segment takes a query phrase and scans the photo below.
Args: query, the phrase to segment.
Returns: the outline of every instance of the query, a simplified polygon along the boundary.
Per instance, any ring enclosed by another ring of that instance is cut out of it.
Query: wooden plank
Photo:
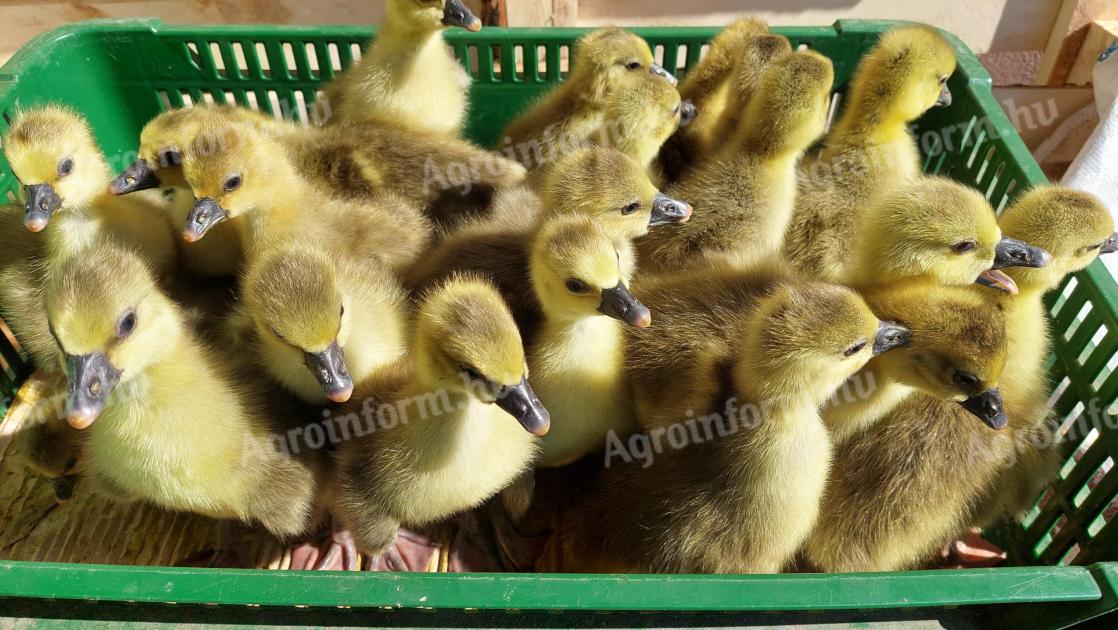
[[[1033,84],[1040,86],[1060,86],[1066,83],[1075,64],[1091,23],[1096,20],[1118,18],[1118,0],[1063,0],[1062,4],[1047,44],[1043,61]]]
[[[1071,70],[1067,80],[1068,85],[1087,85],[1093,82],[1093,71],[1100,55],[1104,51],[1118,39],[1118,20],[1097,20],[1090,25],[1076,61]]]
[[[580,0],[553,0],[553,26],[574,26],[578,25]]]
[[[578,25],[579,5],[579,0],[519,0],[508,4],[508,26],[574,26]]]
[[[509,26],[508,17],[507,4],[506,0],[480,0],[479,16],[485,26]]]

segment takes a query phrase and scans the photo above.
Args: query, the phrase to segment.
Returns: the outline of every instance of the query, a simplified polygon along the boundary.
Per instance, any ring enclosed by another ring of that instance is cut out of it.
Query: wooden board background
[[[691,24],[723,24],[744,12],[758,13],[778,25],[824,25],[841,18],[909,19],[931,23],[957,34],[977,53],[991,55],[989,65],[1006,77],[1004,83],[1029,83],[1061,7],[1061,0],[938,0],[934,2],[900,2],[893,0],[691,0],[684,2],[657,0],[504,0],[510,25]],[[156,17],[175,23],[269,23],[295,24],[376,23],[383,14],[384,0],[42,0],[34,2],[0,0],[0,62],[36,34],[66,23],[85,19]],[[483,0],[468,0],[479,12]]]

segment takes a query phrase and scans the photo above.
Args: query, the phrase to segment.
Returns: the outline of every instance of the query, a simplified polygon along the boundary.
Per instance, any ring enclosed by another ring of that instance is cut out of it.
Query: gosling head
[[[181,333],[180,320],[174,306],[159,290],[147,267],[134,252],[100,243],[80,257],[66,260],[56,274],[51,275],[45,290],[45,301],[50,329],[64,357],[68,384],[66,412],[69,423],[76,429],[86,429],[100,416],[113,391],[142,374],[147,367],[170,355]]]
[[[420,374],[427,386],[461,393],[484,404],[496,404],[514,418],[528,431],[536,435],[545,435],[550,427],[550,416],[534,393],[527,380],[527,366],[519,330],[501,296],[488,282],[458,276],[425,296],[417,318],[415,354]]]
[[[851,85],[849,113],[859,124],[902,125],[915,120],[932,107],[951,105],[952,99],[947,82],[956,69],[956,60],[951,44],[937,31],[928,27],[915,26],[896,29],[885,34],[878,43],[860,62]]]
[[[834,75],[832,64],[830,60],[812,51],[797,51],[785,54],[770,62],[761,79],[757,90],[750,99],[743,119],[746,123],[741,140],[748,148],[768,154],[779,153],[803,153],[824,133],[829,107]],[[765,35],[754,39],[761,42],[774,37]],[[740,78],[738,84],[746,82],[747,78]]]
[[[139,191],[157,188],[164,185],[186,187],[181,171],[184,149],[195,137],[199,118],[205,115],[207,107],[168,110],[160,114],[147,123],[141,131],[139,148],[137,152],[137,159],[110,183],[110,192],[115,195],[124,195]]]
[[[386,21],[390,20],[398,24],[412,25],[423,30],[433,32],[449,27],[457,27],[476,32],[481,30],[482,22],[465,5],[461,0],[389,0],[386,9]]]
[[[21,185],[21,195],[25,208],[24,224],[31,232],[39,232],[46,228],[55,212],[86,205],[102,193],[109,175],[108,166],[88,124],[81,116],[63,106],[51,105],[19,112],[11,127],[3,139],[3,148],[10,167]]]
[[[1006,235],[1043,248],[1052,255],[1052,263],[1042,268],[1027,268],[1013,269],[1008,272],[1023,291],[1046,291],[1056,288],[1066,275],[1084,269],[1100,255],[1118,251],[1118,234],[1114,233],[1114,221],[1109,211],[1091,194],[1057,186],[1044,186],[1029,191],[1002,213],[998,223]]]
[[[244,125],[233,123],[225,123],[201,128],[182,162],[184,178],[195,195],[195,205],[190,213],[182,237],[188,242],[198,241],[221,222],[243,216],[258,208],[267,207],[281,200],[283,195],[288,194],[297,179],[289,162],[281,157],[286,154],[277,142]]]
[[[778,400],[782,398],[804,398],[813,404],[820,405],[848,378],[863,367],[871,358],[907,344],[910,335],[903,326],[878,320],[860,296],[848,288],[818,283],[789,283],[780,286],[763,301],[747,323],[743,342],[741,367],[745,370],[736,381],[762,400]]]
[[[966,287],[948,287],[915,283],[889,288],[872,294],[869,301],[875,313],[884,319],[895,320],[911,330],[911,345],[873,360],[889,373],[896,375],[899,381],[943,400],[957,402],[994,430],[1004,428],[1008,422],[997,383],[1006,359],[1005,319],[1000,305]]]
[[[767,29],[742,38],[736,47],[737,55],[730,84],[734,103],[740,107],[745,107],[753,95],[760,87],[764,75],[773,62],[789,54],[793,51],[790,41],[784,36],[768,33]]]
[[[617,148],[646,168],[651,163],[666,140],[681,127],[685,117],[685,108],[681,96],[674,86],[657,78],[637,73],[623,75],[616,80],[614,88],[607,97],[604,109],[608,137],[602,138],[600,143]],[[697,115],[697,111],[688,110],[687,116],[691,118]]]
[[[112,181],[109,189],[115,196],[165,186],[183,188],[190,187],[183,177],[182,168],[184,157],[188,153],[206,156],[215,152],[213,133],[201,133],[208,127],[215,127],[224,123],[243,124],[259,130],[276,123],[272,118],[247,108],[225,105],[201,105],[192,107],[165,111],[147,123],[141,131],[137,160]]]
[[[613,238],[634,239],[644,235],[653,227],[686,222],[692,216],[692,206],[685,201],[674,199],[660,192],[649,179],[646,171],[632,159],[615,149],[595,147],[581,149],[565,156],[555,163],[548,173],[542,187],[543,204],[549,216],[573,213],[591,217]]]
[[[605,95],[614,82],[628,75],[652,75],[674,87],[678,83],[675,77],[656,62],[651,49],[645,40],[634,34],[617,27],[608,27],[593,31],[576,42],[570,81],[575,85],[593,85],[592,92],[599,98]]]
[[[907,184],[889,194],[867,212],[862,226],[852,281],[859,286],[871,286],[927,277],[942,285],[954,286],[978,283],[1010,293],[1017,293],[1015,281],[999,270],[1010,267],[1043,267],[1051,261],[1051,256],[1042,249],[1002,235],[991,206],[978,191],[944,178],[928,177]]]
[[[318,250],[298,248],[278,250],[252,265],[244,279],[243,300],[269,363],[300,374],[302,380],[313,378],[328,400],[338,403],[347,402],[353,393],[354,385],[347,366],[344,352],[350,331],[346,314],[346,301],[335,280],[336,270],[331,258]]]
[[[566,215],[548,221],[537,235],[531,251],[530,271],[534,288],[546,315],[566,319],[577,319],[605,315],[637,328],[647,328],[651,323],[651,313],[629,290],[624,281],[618,254],[611,239],[591,218],[580,215]]]

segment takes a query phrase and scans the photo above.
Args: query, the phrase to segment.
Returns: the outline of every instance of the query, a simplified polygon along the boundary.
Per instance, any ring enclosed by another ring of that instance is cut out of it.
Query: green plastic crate
[[[1051,302],[1058,347],[1051,368],[1059,389],[1057,413],[1075,429],[1070,449],[1085,452],[1070,459],[1050,499],[1031,513],[1028,527],[1006,526],[1001,535],[1017,567],[986,570],[847,575],[707,576],[368,575],[309,574],[60,565],[0,562],[0,617],[34,618],[50,626],[91,622],[126,625],[141,622],[313,625],[543,626],[565,624],[601,626],[705,625],[930,620],[961,626],[1021,625],[1056,628],[1118,610],[1118,565],[1104,563],[1118,558],[1118,527],[1101,516],[1118,494],[1118,472],[1111,471],[1118,444],[1114,413],[1118,392],[1118,286],[1098,262],[1066,284]],[[0,131],[19,108],[49,102],[67,102],[87,115],[116,172],[132,162],[142,124],[164,109],[208,101],[233,101],[289,118],[313,121],[319,85],[350,64],[373,33],[366,27],[168,26],[156,21],[96,21],[67,26],[36,38],[0,70]],[[955,104],[925,115],[916,128],[926,155],[926,169],[976,186],[1000,209],[1016,194],[1045,178],[992,96],[989,76],[962,42],[952,39],[961,63],[949,83]],[[583,29],[487,29],[480,33],[450,32],[447,39],[475,79],[469,135],[481,144],[493,144],[505,122],[563,76],[571,46]],[[840,91],[862,55],[893,22],[846,21],[827,27],[775,29],[799,45],[813,48],[833,59]],[[713,28],[634,28],[650,42],[665,67],[682,75],[699,60],[703,46],[718,30]],[[6,404],[31,368],[0,334],[0,403]],[[17,183],[0,160],[0,188],[14,201]]]

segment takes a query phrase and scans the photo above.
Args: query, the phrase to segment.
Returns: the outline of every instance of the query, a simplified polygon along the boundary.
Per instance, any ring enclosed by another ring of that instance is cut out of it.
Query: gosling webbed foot
[[[941,567],[963,569],[988,568],[1000,565],[1006,560],[1007,556],[1006,552],[996,545],[984,539],[980,530],[972,529],[961,538],[950,542],[941,549]]]
[[[352,534],[349,530],[336,523],[333,528],[326,551],[314,566],[315,571],[359,571],[361,567],[361,557]]]
[[[390,544],[379,554],[370,558],[365,570],[376,572],[428,572],[436,555],[445,552],[444,546],[434,539],[423,534],[400,528],[397,533],[394,541]]]

